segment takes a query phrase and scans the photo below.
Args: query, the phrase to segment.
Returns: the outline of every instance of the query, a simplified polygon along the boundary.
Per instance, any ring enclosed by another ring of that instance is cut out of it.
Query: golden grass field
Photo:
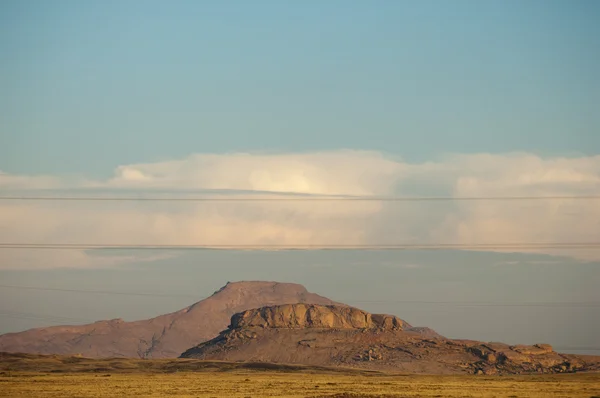
[[[167,396],[182,397],[230,397],[235,398],[254,397],[334,397],[338,398],[381,397],[582,397],[600,397],[600,374],[545,375],[492,377],[468,376],[385,375],[258,371],[236,370],[229,372],[215,371],[160,373],[109,373],[97,374],[79,373],[43,374],[26,372],[0,375],[0,397],[163,397]]]
[[[551,374],[504,376],[390,374],[355,369],[245,362],[206,361],[194,359],[161,359],[145,360],[129,358],[112,358],[96,359],[71,356],[0,353],[0,397],[58,397],[62,398],[87,397],[228,397],[235,398],[286,397],[353,398],[376,397],[532,397],[600,397],[600,373]]]

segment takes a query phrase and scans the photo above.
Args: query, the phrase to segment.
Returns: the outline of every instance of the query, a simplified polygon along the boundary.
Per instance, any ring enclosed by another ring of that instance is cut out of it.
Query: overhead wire
[[[550,249],[595,249],[600,248],[600,242],[535,242],[513,243],[477,243],[473,244],[463,243],[417,243],[395,244],[264,244],[152,244],[78,243],[34,243],[0,242],[0,249],[114,249],[139,250],[143,249],[160,250],[195,250],[218,249],[238,250],[249,249],[310,250],[356,249],[375,250],[432,250],[455,249],[506,250],[517,249],[521,250]]]
[[[561,302],[495,302],[469,301],[442,301],[420,300],[398,300],[391,299],[387,300],[345,300],[346,302],[364,304],[413,304],[436,305],[444,305],[472,307],[550,307],[554,308],[559,307],[576,307],[591,308],[600,307],[600,301],[578,302],[571,302],[567,301]]]
[[[58,316],[46,314],[40,314],[0,309],[0,316],[14,318],[18,319],[35,320],[39,320],[48,322],[53,323],[78,322],[94,322],[94,320],[82,318],[67,317],[63,316]]]
[[[564,195],[562,196],[471,196],[464,197],[442,196],[348,196],[322,197],[317,196],[287,197],[168,197],[152,197],[84,196],[0,196],[0,200],[13,201],[23,200],[24,201],[158,201],[181,202],[278,202],[351,201],[378,201],[393,202],[416,201],[500,201],[504,200],[511,201],[554,200],[600,200],[600,195]],[[282,194],[284,193],[269,193],[271,195]]]
[[[31,286],[5,285],[0,285],[0,288],[4,288],[20,290],[32,290],[53,291],[60,292],[83,293],[116,295],[133,296],[165,297],[174,297],[189,298],[202,299],[206,298],[191,294],[175,294],[161,293],[139,292],[129,292],[106,290],[86,290],[82,289],[60,288],[39,287]]]
[[[541,242],[458,244],[446,243],[408,243],[339,245],[327,244],[253,244],[246,245],[238,244],[177,244],[173,245],[163,244],[124,244],[74,243],[0,242],[0,249],[150,249],[173,250],[208,249],[278,249],[282,250],[307,249],[319,250],[332,249],[396,250],[418,250],[461,249],[504,250],[517,249],[523,250],[548,249],[559,249],[563,250],[578,249],[593,249],[600,248],[600,242]],[[292,201],[296,202],[307,201],[426,201],[482,201],[555,200],[595,200],[600,199],[600,195],[575,195],[573,196],[497,196],[475,197],[424,197],[365,196],[323,197],[306,196],[301,197],[149,197],[85,196],[0,196],[0,200],[15,201],[19,200],[32,201],[176,201],[197,202],[201,201],[212,202],[281,202]]]
[[[522,250],[549,249],[569,250],[574,249],[600,249],[600,242],[543,242],[509,243],[458,244],[440,243],[427,244],[339,245],[190,245],[140,244],[101,244],[79,243],[30,243],[2,242],[0,249],[118,249],[185,250],[208,249],[278,249],[282,250],[309,249],[325,250],[330,249],[399,250],[412,250],[469,249],[505,250],[518,249]],[[600,196],[592,195],[580,195],[578,196],[498,196],[476,197],[333,197],[288,197],[284,198],[246,197],[115,197],[87,196],[0,196],[0,200],[9,201],[79,201],[84,202],[99,201],[190,202],[336,202],[345,201],[360,202],[365,201],[398,202],[467,201],[527,201],[550,200],[599,200]],[[599,307],[600,302],[523,302],[517,303],[432,301],[410,300],[345,300],[352,303],[370,304],[381,303],[469,306],[530,307]],[[5,285],[0,285],[0,288],[98,294],[156,297],[187,297],[201,299],[206,298],[188,294],[175,294],[128,292],[101,290],[92,290]],[[87,322],[92,320],[0,310],[0,316],[33,320],[44,320],[49,322],[60,323],[67,321]],[[582,349],[589,350],[597,348],[583,347]],[[575,347],[569,347],[563,349],[581,349]]]
[[[483,306],[506,307],[520,306],[535,307],[600,307],[600,301],[572,302],[509,302],[505,303],[496,301],[495,302],[473,301],[446,301],[424,300],[376,299],[356,299],[346,298],[338,301],[349,303],[370,304],[414,304],[437,305],[474,306]],[[145,292],[130,292],[120,291],[59,288],[30,286],[10,285],[0,285],[0,288],[4,288],[20,290],[32,290],[75,293],[103,294],[112,295],[159,297],[170,297],[193,298],[199,300],[205,299],[211,296],[199,296],[191,294],[172,294]]]

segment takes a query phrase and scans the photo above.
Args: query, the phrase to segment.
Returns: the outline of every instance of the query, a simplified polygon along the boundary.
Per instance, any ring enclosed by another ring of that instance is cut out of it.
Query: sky
[[[195,152],[212,153],[247,151],[308,151],[346,148],[384,151],[414,161],[426,161],[443,153],[527,151],[542,154],[593,155],[599,152],[600,65],[598,16],[600,7],[595,1],[505,1],[501,2],[441,1],[313,1],[291,4],[274,1],[174,1],[33,1],[3,1],[0,16],[0,102],[3,144],[0,150],[0,170],[11,173],[58,174],[88,173],[105,178],[116,165],[180,158]]]
[[[122,202],[0,201],[0,243],[211,245],[307,246],[413,244],[451,244],[470,248],[487,243],[488,251],[420,251],[416,260],[409,251],[367,251],[357,264],[342,251],[238,252],[194,252],[160,251],[48,250],[0,249],[0,278],[6,285],[174,293],[185,287],[188,297],[171,301],[120,295],[118,306],[113,296],[0,287],[0,333],[46,325],[48,321],[114,318],[138,319],[181,308],[221,287],[227,280],[274,279],[303,283],[317,293],[374,310],[383,310],[455,337],[533,342],[539,337],[566,347],[600,347],[597,285],[600,281],[600,249],[517,248],[515,244],[600,242],[600,24],[600,3],[593,1],[329,1],[325,2],[231,1],[7,1],[0,3],[0,193],[4,196],[153,196],[185,198],[201,195],[269,198],[269,202]],[[408,297],[506,303],[504,307],[453,308],[452,312],[396,304]],[[445,197],[453,200],[404,202],[279,201],[300,195],[314,199],[376,196]],[[596,302],[573,310],[554,305],[524,309],[509,303],[517,297],[522,302]],[[459,197],[554,197],[546,200],[463,200]],[[382,290],[387,294],[384,308],[373,306]],[[516,330],[496,323],[524,325]],[[403,294],[416,283],[420,291]],[[586,332],[573,334],[573,323]],[[368,278],[369,290],[360,284]]]

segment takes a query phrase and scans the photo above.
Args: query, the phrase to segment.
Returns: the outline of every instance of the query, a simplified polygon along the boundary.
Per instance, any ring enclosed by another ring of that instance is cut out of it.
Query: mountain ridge
[[[62,325],[30,329],[25,331],[0,335],[0,351],[44,354],[81,355],[94,358],[107,357],[159,358],[178,357],[184,350],[214,337],[227,326],[233,314],[248,309],[277,304],[311,303],[322,304],[337,304],[332,300],[310,292],[301,284],[270,281],[240,281],[229,282],[209,296],[180,310],[148,319],[127,322],[120,318],[101,320],[86,325]]]

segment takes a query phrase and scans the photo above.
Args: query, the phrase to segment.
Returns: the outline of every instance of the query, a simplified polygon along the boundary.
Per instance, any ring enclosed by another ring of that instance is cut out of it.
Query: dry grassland
[[[228,397],[237,398],[254,397],[334,397],[339,398],[386,397],[586,397],[600,397],[600,374],[583,374],[497,377],[465,376],[381,375],[234,370],[229,372],[214,371],[162,373],[104,373],[100,374],[78,373],[44,374],[23,372],[0,375],[0,397],[59,397],[63,398],[80,397]]]

